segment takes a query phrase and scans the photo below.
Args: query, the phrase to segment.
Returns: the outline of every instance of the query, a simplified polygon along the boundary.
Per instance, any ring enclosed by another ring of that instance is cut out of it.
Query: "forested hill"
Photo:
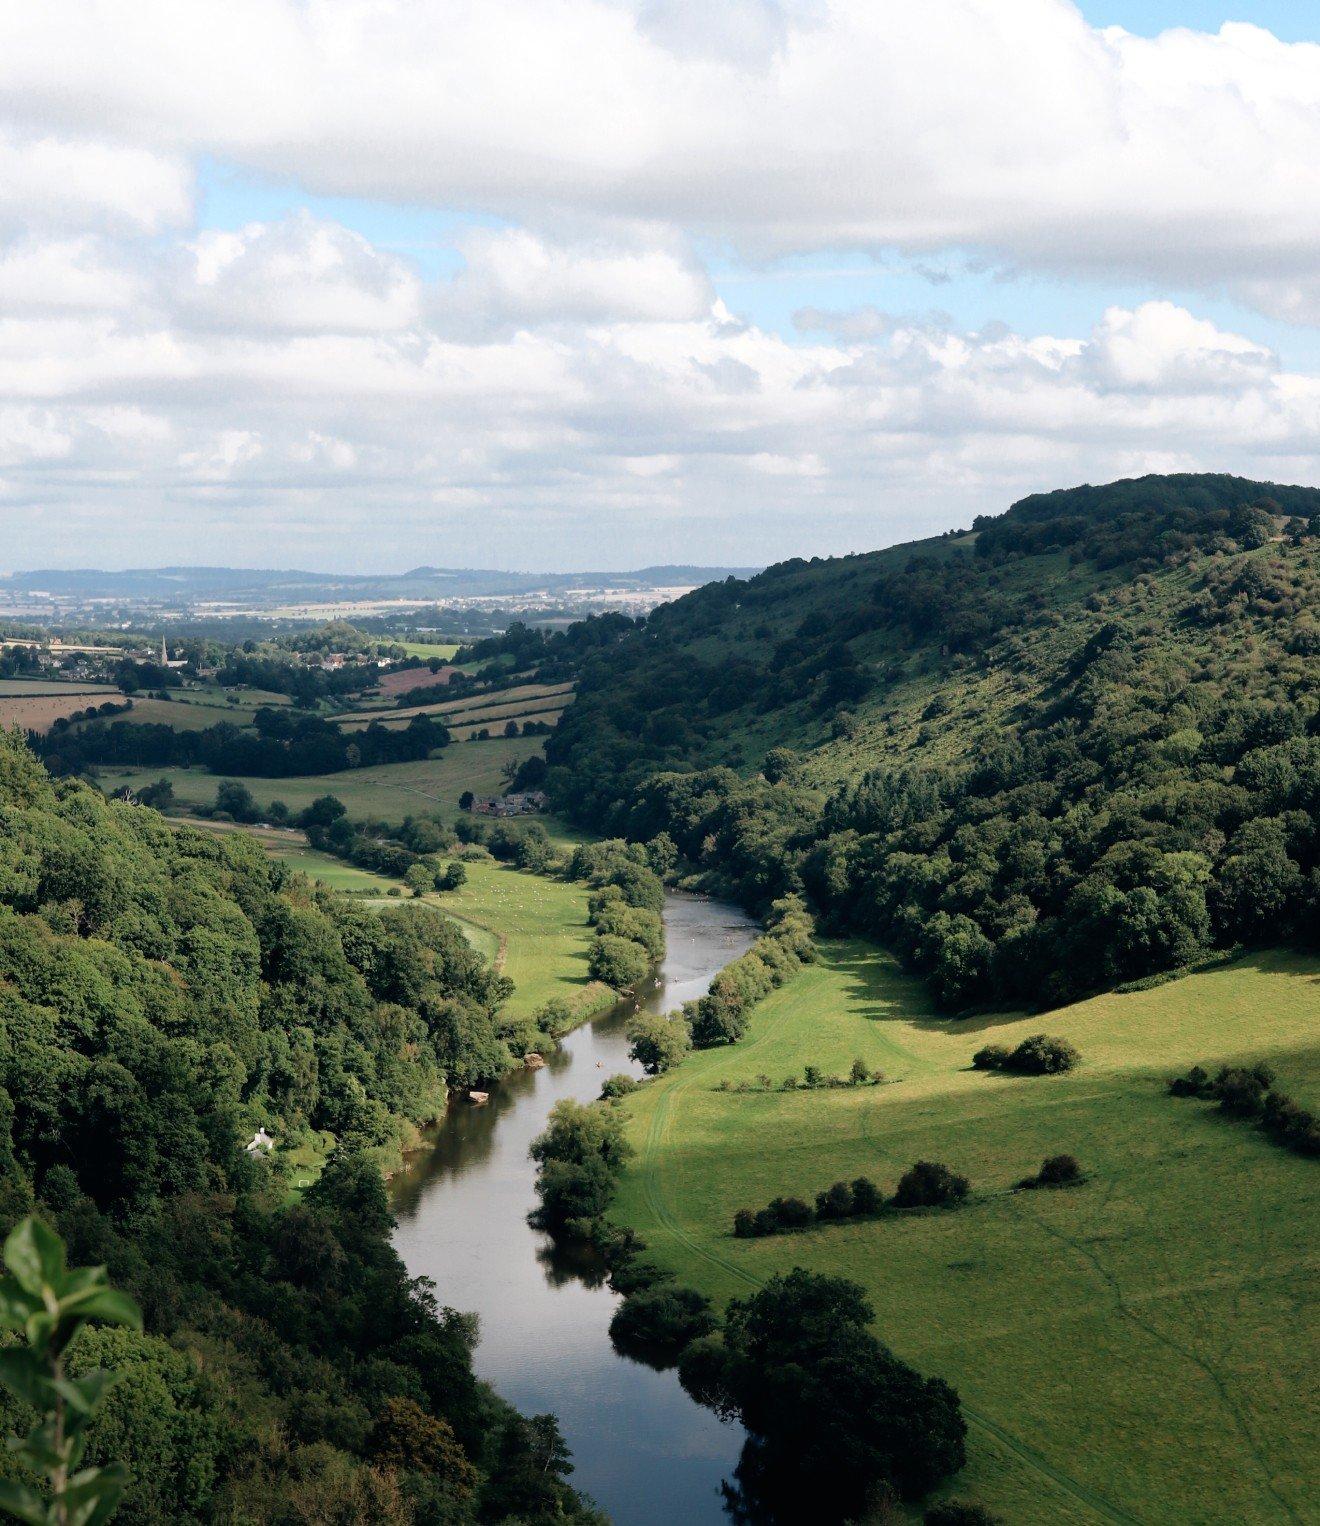
[[[473,1322],[438,1307],[432,1290],[410,1281],[389,1240],[391,1224],[380,1168],[443,1103],[446,1082],[497,1075],[510,1063],[496,1014],[509,986],[473,952],[453,922],[423,905],[372,912],[309,885],[239,832],[220,838],[173,828],[152,810],[110,801],[80,781],[52,781],[16,734],[0,732],[0,1235],[34,1205],[62,1232],[74,1263],[102,1263],[143,1308],[147,1331],[86,1331],[70,1351],[75,1370],[105,1366],[122,1374],[89,1434],[88,1463],[125,1459],[136,1475],[116,1520],[135,1526],[221,1521],[283,1526],[296,1522],[431,1523],[598,1519],[562,1481],[569,1463],[552,1419],[523,1420],[472,1375]],[[292,1164],[307,1178],[317,1151],[338,1140],[319,1180],[296,1201]],[[0,1397],[0,1429],[26,1431],[32,1419]],[[280,1145],[274,1156],[243,1149],[261,1127]]]
[[[547,747],[556,799],[586,824],[644,839],[666,829],[686,855],[755,905],[802,885],[828,921],[877,936],[926,974],[946,1007],[1054,1002],[1187,964],[1215,948],[1320,938],[1320,491],[1214,476],[1167,476],[1035,496],[960,533],[871,554],[778,564],[756,577],[709,585],[651,615],[644,625],[586,663],[576,698]]]

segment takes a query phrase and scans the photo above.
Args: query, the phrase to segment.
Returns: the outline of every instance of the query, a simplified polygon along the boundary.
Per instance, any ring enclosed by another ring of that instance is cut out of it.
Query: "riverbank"
[[[726,1521],[717,1490],[737,1461],[743,1434],[692,1403],[671,1372],[655,1372],[616,1353],[607,1330],[618,1299],[602,1283],[602,1268],[588,1255],[562,1253],[525,1221],[536,1200],[528,1148],[557,1100],[594,1101],[606,1076],[640,1071],[627,1057],[626,1021],[637,1010],[666,1011],[704,993],[713,975],[749,948],[759,930],[743,912],[695,897],[671,894],[666,899],[667,952],[657,982],[572,1032],[542,1070],[516,1072],[493,1088],[486,1106],[455,1105],[432,1134],[431,1145],[391,1182],[398,1227],[394,1241],[411,1274],[434,1277],[448,1304],[478,1313],[483,1334],[474,1359],[477,1373],[524,1411],[550,1410],[557,1414],[575,1458],[574,1483],[596,1500],[619,1526],[667,1526],[676,1520],[711,1526]]]
[[[821,959],[757,1006],[741,1044],[694,1054],[625,1102],[636,1157],[625,1169],[612,1217],[644,1238],[648,1256],[721,1304],[797,1264],[862,1282],[877,1309],[876,1334],[924,1373],[945,1377],[961,1391],[970,1424],[969,1463],[946,1493],[983,1502],[1014,1523],[1143,1520],[1266,1521],[1300,1519],[1315,1481],[1304,1421],[1314,1344],[1301,1310],[1277,1302],[1270,1289],[1300,1285],[1315,1267],[1313,1216],[1301,1211],[1314,1165],[1206,1112],[1191,1113],[1164,1095],[1163,1078],[1192,1064],[1268,1057],[1284,1086],[1312,1105],[1320,1078],[1314,1045],[1317,960],[1271,953],[1141,993],[1105,996],[1042,1017],[951,1020],[936,1016],[922,987],[871,944],[827,941]],[[735,1239],[732,1215],[786,1194],[810,1201],[833,1182],[867,1175],[887,1190],[916,1159],[940,1160],[972,1179],[972,1200],[958,1212],[824,1225],[766,1239]],[[1083,1053],[1072,1075],[1015,1080],[971,1069],[971,1054],[989,1040],[1009,1044],[1038,1031],[1065,1034]],[[886,1073],[887,1085],[857,1089],[756,1090],[756,1076],[802,1078],[806,1064],[844,1075],[854,1057]],[[1073,1192],[1012,1193],[1011,1186],[1060,1150],[1077,1155],[1090,1181]]]

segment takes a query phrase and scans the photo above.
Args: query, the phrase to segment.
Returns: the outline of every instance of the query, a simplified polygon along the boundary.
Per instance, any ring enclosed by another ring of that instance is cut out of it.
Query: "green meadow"
[[[566,1000],[581,1017],[610,1006],[617,999],[611,989],[591,980],[586,966],[593,931],[587,921],[587,888],[581,884],[523,872],[491,860],[466,863],[468,881],[458,890],[424,898],[461,923],[472,945],[515,983],[515,991],[504,1009],[513,1016],[527,1016],[552,998]],[[403,884],[306,847],[283,843],[267,843],[271,853],[291,866],[337,890],[385,896]]]
[[[242,779],[262,807],[278,798],[296,812],[321,795],[331,793],[343,802],[352,818],[400,823],[406,815],[439,815],[451,823],[458,815],[458,798],[467,789],[479,794],[503,791],[502,769],[510,760],[519,763],[540,750],[540,739],[498,739],[452,745],[428,760],[383,765],[323,775],[275,779],[248,777]],[[177,802],[184,804],[212,804],[221,777],[199,768],[118,768],[98,769],[98,784],[108,792],[126,784],[133,789],[163,776],[173,783]]]
[[[960,1390],[970,1423],[969,1464],[946,1493],[990,1506],[1010,1522],[1284,1522],[1311,1519],[1320,1489],[1314,1449],[1317,1233],[1316,1167],[1202,1103],[1168,1098],[1164,1080],[1190,1064],[1268,1058],[1283,1088],[1312,1106],[1320,1101],[1320,960],[1278,953],[1254,957],[1141,993],[1103,996],[1041,1017],[958,1021],[934,1017],[921,988],[875,947],[855,941],[826,944],[823,959],[757,1007],[746,1039],[735,1048],[697,1053],[628,1102],[635,1157],[620,1188],[615,1217],[640,1231],[654,1257],[722,1302],[797,1264],[864,1283],[877,1312],[876,1333],[924,1372],[947,1377]],[[972,1179],[973,1198],[963,1209],[833,1225],[751,1241],[732,1238],[732,1214],[784,1194],[810,1199],[836,1179],[868,1175],[887,1191],[916,1159],[940,1160]],[[988,1040],[1009,1044],[1038,1031],[1065,1035],[1082,1051],[1083,1065],[1068,1077],[1014,1078],[971,1070],[971,1054]],[[881,1087],[739,1094],[716,1090],[718,1082],[801,1076],[807,1063],[843,1075],[856,1055],[887,1073]],[[1049,1154],[1076,1154],[1089,1180],[1061,1191],[1012,1192]]]

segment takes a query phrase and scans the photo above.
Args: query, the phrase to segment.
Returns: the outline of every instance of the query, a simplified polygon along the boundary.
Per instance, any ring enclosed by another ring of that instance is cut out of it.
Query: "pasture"
[[[614,1217],[640,1231],[655,1258],[722,1302],[797,1264],[857,1279],[870,1292],[879,1336],[924,1372],[944,1376],[960,1390],[970,1423],[969,1464],[947,1493],[979,1500],[1013,1522],[1295,1522],[1309,1517],[1320,1483],[1310,1421],[1316,1396],[1317,1167],[1204,1104],[1167,1098],[1165,1078],[1193,1064],[1268,1057],[1285,1089],[1312,1106],[1320,1101],[1320,960],[1266,954],[1141,993],[1105,996],[1042,1016],[955,1021],[934,1017],[919,986],[879,950],[856,940],[825,945],[825,958],[758,1006],[740,1046],[695,1054],[627,1103],[636,1156],[622,1183]],[[970,1177],[974,1196],[963,1209],[830,1225],[753,1241],[732,1238],[732,1215],[782,1194],[811,1198],[835,1180],[866,1174],[891,1193],[898,1175],[917,1159],[939,1160]],[[976,1048],[1042,1031],[1070,1038],[1084,1063],[1067,1077],[1015,1078],[970,1069]],[[855,1055],[888,1074],[882,1087],[738,1094],[716,1091],[717,1082],[802,1074],[807,1063],[844,1075]],[[1019,1193],[1010,1189],[1049,1154],[1074,1153],[1091,1179],[1076,1189]]]
[[[74,715],[89,707],[120,698],[111,691],[103,693],[85,693],[66,696],[50,695],[15,698],[0,698],[0,727],[7,728],[16,726],[25,731],[48,732],[56,720]]]
[[[504,788],[501,772],[506,762],[520,763],[539,750],[539,739],[497,739],[442,749],[433,759],[350,770],[324,775],[273,779],[252,777],[242,779],[263,809],[278,798],[296,812],[328,792],[342,801],[351,817],[399,824],[407,815],[438,815],[451,822],[459,815],[457,800],[466,789],[478,793],[498,793]],[[220,778],[201,769],[115,768],[100,769],[97,782],[107,793],[125,784],[134,789],[163,776],[173,783],[176,800],[182,804],[213,804]]]
[[[448,662],[459,650],[457,643],[428,643],[405,641],[400,643],[408,655],[426,660],[433,657]]]

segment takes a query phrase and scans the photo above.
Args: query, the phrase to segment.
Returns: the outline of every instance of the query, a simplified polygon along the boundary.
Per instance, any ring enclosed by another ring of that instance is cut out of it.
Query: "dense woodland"
[[[79,781],[53,781],[15,735],[0,740],[0,1229],[36,1205],[66,1238],[72,1263],[102,1263],[144,1309],[147,1329],[86,1332],[74,1360],[123,1372],[94,1426],[88,1461],[124,1457],[138,1474],[118,1518],[128,1523],[443,1523],[593,1519],[563,1480],[570,1466],[552,1418],[520,1418],[472,1376],[473,1324],[438,1305],[436,1290],[409,1280],[389,1241],[390,1222],[381,1170],[443,1102],[446,1084],[495,1077],[510,1063],[497,1012],[508,990],[445,917],[422,905],[364,911],[290,873],[240,833],[217,839],[170,826],[153,811],[109,801]],[[290,1189],[288,1160],[333,1134],[338,1143],[318,1181],[299,1198]],[[288,1152],[249,1156],[242,1145],[263,1126]]]
[[[429,715],[414,715],[405,728],[389,729],[377,722],[349,733],[317,716],[269,706],[256,711],[250,732],[228,721],[200,730],[176,729],[166,724],[140,724],[130,720],[96,721],[74,726],[56,724],[46,736],[34,736],[31,740],[53,773],[76,773],[95,766],[130,767],[184,767],[201,765],[213,773],[260,777],[289,777],[338,772],[353,768],[423,759],[450,741],[449,729]]]
[[[644,841],[666,831],[684,857],[755,908],[787,893],[806,892],[825,925],[862,930],[901,952],[950,1010],[1002,1002],[1048,1004],[1191,964],[1215,949],[1280,942],[1315,943],[1320,929],[1320,492],[1217,477],[1163,477],[1040,496],[966,532],[866,556],[781,564],[752,579],[711,585],[653,613],[644,625],[584,661],[576,700],[546,746],[557,802],[590,827]]]

